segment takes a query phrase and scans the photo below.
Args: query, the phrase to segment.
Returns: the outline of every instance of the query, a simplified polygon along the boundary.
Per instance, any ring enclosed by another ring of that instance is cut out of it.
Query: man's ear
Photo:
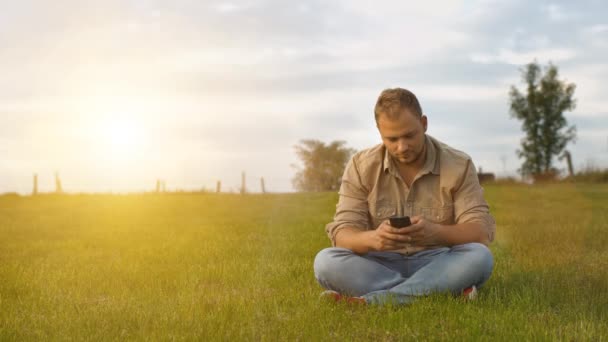
[[[426,133],[428,125],[428,119],[426,115],[422,115],[421,118],[421,122],[423,126],[424,130],[425,134]]]

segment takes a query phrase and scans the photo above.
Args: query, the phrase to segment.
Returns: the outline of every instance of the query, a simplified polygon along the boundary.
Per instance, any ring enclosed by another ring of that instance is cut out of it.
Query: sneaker
[[[470,301],[475,300],[477,297],[478,293],[477,289],[475,285],[472,286],[463,290],[462,295],[462,296],[465,300]]]
[[[326,290],[321,293],[320,298],[322,300],[333,303],[343,301],[349,304],[361,304],[365,305],[367,303],[365,299],[361,297],[352,297],[343,295],[335,291],[331,290]]]

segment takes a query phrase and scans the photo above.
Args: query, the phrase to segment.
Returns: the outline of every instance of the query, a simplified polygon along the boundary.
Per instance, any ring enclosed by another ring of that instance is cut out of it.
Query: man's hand
[[[376,251],[385,251],[396,250],[404,248],[410,243],[413,242],[413,238],[407,234],[403,228],[395,228],[391,226],[388,220],[384,220],[377,229],[368,231],[372,249]]]
[[[424,246],[441,245],[442,243],[440,236],[441,234],[441,225],[431,222],[420,216],[413,216],[411,219],[412,225],[399,229],[398,230],[400,234],[404,234],[411,239],[411,244],[418,246]]]

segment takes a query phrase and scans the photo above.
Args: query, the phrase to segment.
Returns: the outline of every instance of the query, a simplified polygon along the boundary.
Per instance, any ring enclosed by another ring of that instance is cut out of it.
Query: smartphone
[[[411,225],[410,217],[408,216],[393,216],[395,217],[390,217],[389,220],[391,226],[397,228],[401,228],[406,227]]]

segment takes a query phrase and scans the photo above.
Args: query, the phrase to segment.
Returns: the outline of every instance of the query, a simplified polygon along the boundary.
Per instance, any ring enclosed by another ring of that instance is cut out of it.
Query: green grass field
[[[486,195],[498,224],[496,241],[492,245],[496,266],[493,276],[480,293],[479,300],[466,303],[446,295],[430,296],[405,307],[357,307],[318,302],[320,289],[313,277],[312,262],[316,252],[330,245],[323,228],[332,217],[337,194],[232,195],[228,194],[104,195],[44,195],[36,197],[0,196],[0,340],[122,340],[126,339],[201,340],[211,339],[232,340],[472,340],[608,340],[608,185],[559,184],[540,186],[486,186]]]

